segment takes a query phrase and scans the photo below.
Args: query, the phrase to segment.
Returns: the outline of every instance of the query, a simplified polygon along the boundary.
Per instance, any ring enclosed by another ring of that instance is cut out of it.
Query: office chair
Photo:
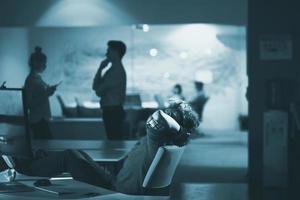
[[[124,106],[126,107],[130,107],[134,106],[141,107],[142,105],[142,101],[140,95],[141,94],[136,93],[138,94],[127,94],[125,98],[125,102]]]
[[[145,177],[142,185],[145,190],[145,194],[148,195],[163,195],[168,196],[169,194],[169,187],[170,185],[176,169],[178,165],[184,151],[185,147],[186,146],[180,147],[173,145],[171,146],[167,146],[159,147],[159,148],[149,168]]]
[[[9,182],[14,181],[16,177],[16,172],[14,168],[15,168],[15,163],[12,157],[10,156],[2,155],[2,157],[4,161],[8,167],[7,173],[6,177],[7,177]]]
[[[66,106],[66,105],[61,95],[57,94],[59,95],[56,95],[56,97],[58,101],[62,111],[62,115],[65,117],[71,118],[72,117],[77,117],[77,107],[70,107]]]
[[[163,97],[159,94],[155,94],[154,96],[154,100],[155,100],[158,106],[158,108],[160,108],[161,109],[166,107],[165,104]]]

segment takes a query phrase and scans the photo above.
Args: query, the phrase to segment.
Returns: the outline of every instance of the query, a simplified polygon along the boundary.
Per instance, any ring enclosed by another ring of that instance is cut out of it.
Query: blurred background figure
[[[192,107],[198,115],[200,123],[203,119],[203,113],[204,107],[207,102],[209,98],[210,97],[207,97],[204,91],[204,83],[199,81],[196,81],[194,82],[196,91],[196,95],[192,101],[190,103]],[[203,135],[203,133],[200,129],[200,127],[199,127],[196,132],[197,133]]]
[[[176,84],[176,86],[175,84],[172,90],[172,94],[173,93],[171,97],[170,95],[170,98],[174,98],[182,100],[185,100],[185,98],[182,93],[182,86],[180,84]]]
[[[29,110],[29,116],[30,126],[33,133],[33,139],[51,139],[52,137],[49,126],[49,120],[51,117],[51,113],[49,101],[49,97],[55,93],[56,89],[59,84],[53,85],[49,85],[42,79],[41,74],[46,70],[47,57],[42,51],[42,47],[35,47],[35,52],[31,54],[28,64],[29,64],[30,72],[25,81],[24,87],[26,92],[27,101]]]

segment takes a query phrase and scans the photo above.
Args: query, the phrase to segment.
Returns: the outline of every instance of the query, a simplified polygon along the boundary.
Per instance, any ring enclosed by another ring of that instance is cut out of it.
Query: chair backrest
[[[156,94],[155,93],[154,98],[157,103],[159,108],[165,108],[165,103],[163,98],[160,94]]]
[[[77,113],[78,111],[77,106],[75,107],[67,107],[61,95],[57,94],[59,95],[56,95],[58,101],[62,111],[62,115],[65,117],[77,117]]]
[[[66,107],[64,102],[61,96],[62,95],[57,94],[56,96],[59,103],[62,108]]]
[[[142,103],[142,101],[140,95],[141,94],[127,94],[125,98],[125,106],[136,106],[141,107]]]
[[[146,188],[162,188],[166,187],[170,185],[176,169],[183,153],[185,148],[186,147],[178,147],[173,145],[171,146],[164,146],[159,148],[148,170],[143,182],[143,187]]]
[[[63,116],[65,114],[66,106],[63,99],[62,99],[61,95],[57,94],[56,96],[60,106],[61,106],[61,109],[63,113]]]

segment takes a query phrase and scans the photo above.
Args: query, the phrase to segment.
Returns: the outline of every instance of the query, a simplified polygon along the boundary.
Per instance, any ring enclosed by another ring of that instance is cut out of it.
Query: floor
[[[185,151],[182,159],[177,169],[176,174],[173,180],[174,182],[171,192],[172,199],[181,200],[247,200],[247,167],[248,163],[247,140],[247,133],[238,131],[227,131],[205,130],[205,135],[191,140]]]

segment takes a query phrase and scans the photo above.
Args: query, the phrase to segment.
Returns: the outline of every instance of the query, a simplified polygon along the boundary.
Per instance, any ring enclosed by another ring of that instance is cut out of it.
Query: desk
[[[85,140],[81,141],[75,140],[34,140],[32,143],[33,149],[42,149],[50,151],[60,151],[68,149],[79,149],[85,151],[89,155],[96,161],[107,162],[118,162],[125,158],[128,152],[133,148],[137,141],[134,140],[130,141],[99,141]]]
[[[56,187],[66,189],[67,192],[75,192],[72,194],[59,196],[54,194],[49,193],[37,190],[30,192],[0,194],[0,199],[11,200],[22,200],[55,199],[83,199],[106,200],[164,200],[169,199],[169,197],[157,196],[153,197],[153,196],[126,195],[121,193],[118,193],[98,187],[77,181],[70,179],[72,180],[60,180],[52,181],[53,187],[54,188]],[[31,186],[33,185],[34,180],[21,180],[20,182],[26,185]],[[102,194],[97,196],[87,198],[83,195],[87,193],[97,193]]]
[[[86,152],[95,160],[101,162],[117,162],[123,159],[131,148],[135,145],[136,141],[75,141],[50,140],[48,141],[37,141],[37,140],[32,143],[35,148],[39,148],[47,150],[62,150],[71,148],[84,150]],[[67,180],[59,180],[51,181],[54,185],[58,185],[61,187],[78,192],[82,191],[87,192],[91,192],[103,194],[92,198],[81,198],[79,199],[112,200],[164,200],[169,199],[169,197],[161,196],[149,196],[127,195],[120,193],[116,193],[112,191],[102,188],[94,186],[71,179]],[[32,192],[16,193],[4,194],[0,194],[0,199],[11,200],[20,200],[55,199],[75,199],[74,196],[63,196],[63,198],[59,196],[41,191],[37,190]],[[21,175],[18,181],[27,185],[31,186],[37,177],[29,177]]]
[[[54,139],[75,139],[79,140],[83,139],[92,140],[101,140],[106,139],[106,137],[104,125],[103,120],[99,118],[60,118],[56,117],[51,119],[50,120],[49,124],[52,135]]]
[[[72,118],[68,118],[68,115],[65,115],[66,118],[59,117],[55,117],[50,120],[50,129],[54,138],[59,139],[77,139],[79,140],[83,138],[88,139],[105,139],[106,137],[104,125],[100,112],[102,112],[99,106],[98,101],[94,106],[92,105],[88,107],[80,106],[78,108],[78,112],[76,116],[72,116]],[[125,124],[126,122],[126,129],[124,129],[122,134],[123,138],[136,138],[138,137],[137,133],[140,123],[147,120],[147,118],[158,108],[144,108],[140,106],[123,106],[126,113]]]
[[[31,142],[34,149],[56,150],[74,149],[91,150],[99,150],[116,149],[120,149],[124,150],[125,149],[129,150],[133,148],[137,141],[135,140],[110,141],[104,140],[35,140]]]
[[[108,169],[115,174],[117,174],[120,169],[121,169],[123,161],[127,155],[130,150],[128,149],[110,149],[102,150],[104,149],[100,150],[82,150],[85,152],[95,161]]]
[[[133,140],[131,141],[101,141],[85,140],[81,141],[77,140],[35,140],[31,143],[34,149],[43,149],[49,151],[62,151],[68,149],[78,149],[82,150],[88,154],[93,160],[109,168],[112,172],[117,173],[121,166],[122,166],[122,162],[129,152],[134,146],[137,142]]]
[[[118,162],[124,159],[127,155],[129,151],[129,150],[124,149],[126,150],[116,149],[117,150],[112,149],[109,149],[105,150],[82,150],[85,152],[95,161],[98,162]]]

